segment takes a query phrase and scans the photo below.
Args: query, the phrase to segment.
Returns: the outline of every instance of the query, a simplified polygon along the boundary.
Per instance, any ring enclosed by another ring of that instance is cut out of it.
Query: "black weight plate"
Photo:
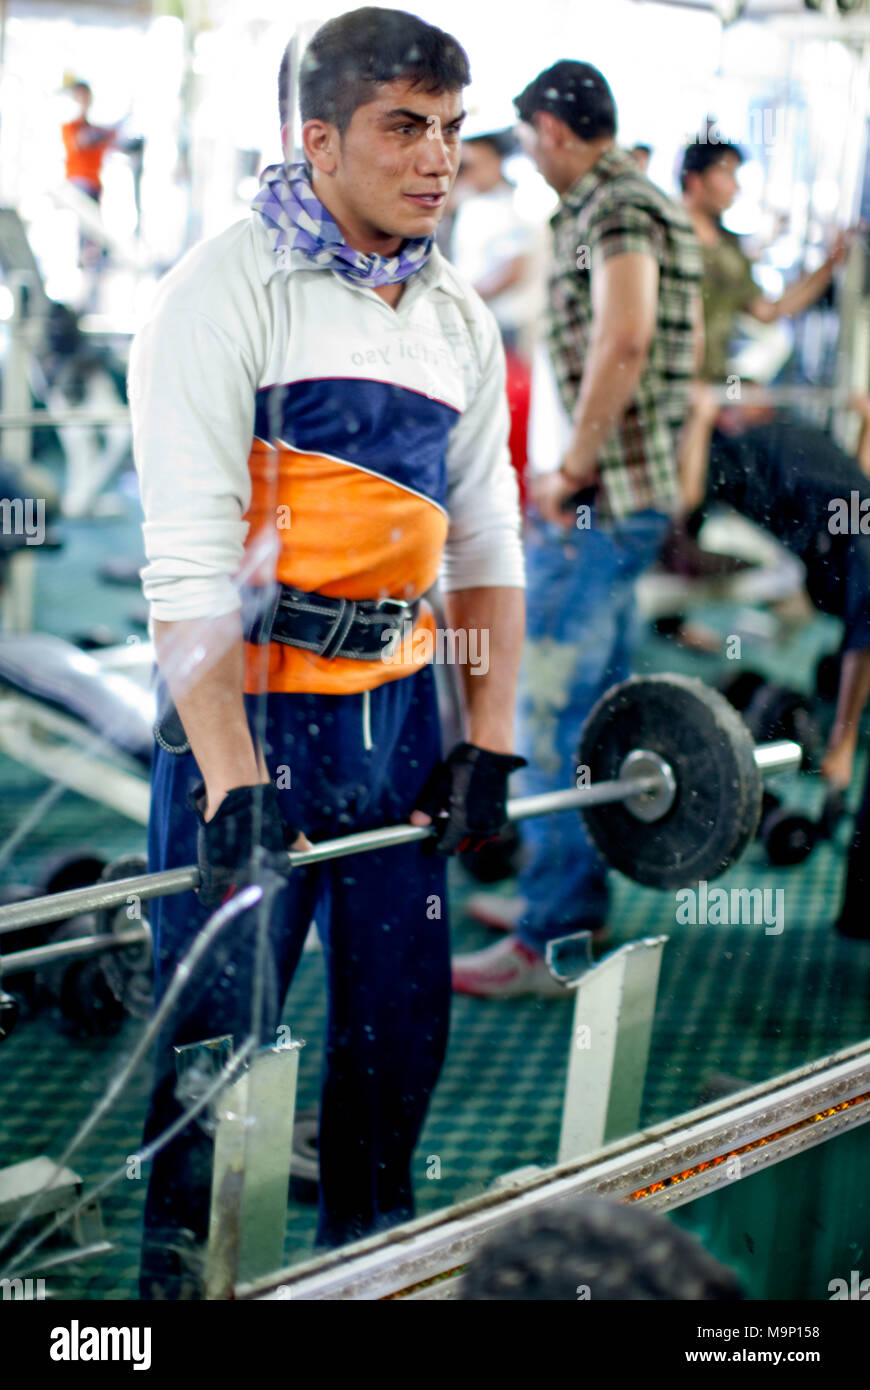
[[[153,947],[150,935],[148,940],[115,953],[113,958],[123,980],[123,998],[126,1011],[134,1017],[144,1019],[149,1017],[153,1008]],[[140,900],[141,918],[127,916],[129,904],[125,903],[115,908],[100,910],[95,914],[98,933],[122,932],[141,926],[148,927],[148,899]],[[129,853],[106,865],[99,877],[99,882],[114,882],[143,875],[147,872],[147,860],[143,854]]]
[[[765,742],[778,739],[795,737],[795,716],[799,711],[809,713],[807,699],[800,693],[783,686],[771,684],[757,691],[746,708],[744,718],[756,742]]]
[[[111,953],[103,953],[97,956],[73,957],[50,962],[39,971],[38,982],[41,993],[57,1005],[70,1028],[77,1036],[108,1036],[118,1031],[124,1016],[123,991],[123,975]],[[51,944],[65,944],[96,933],[96,914],[87,913],[57,923],[50,937]]]
[[[730,672],[717,683],[717,688],[725,697],[732,706],[739,711],[745,710],[756,692],[766,684],[764,677],[758,673],[750,670],[745,671],[741,670],[734,672]]]
[[[811,853],[818,838],[818,829],[811,819],[786,809],[772,811],[765,819],[762,828],[761,837],[771,864],[779,866],[795,866],[805,861]]]
[[[30,949],[45,944],[51,930],[50,924],[41,924],[34,927],[25,927],[0,935],[0,954],[9,957],[20,950]],[[36,980],[34,971],[16,972],[9,979],[14,982],[14,990],[19,997],[19,1003],[24,1002],[29,1010],[34,1011]],[[0,887],[0,907],[32,900],[40,894],[33,885],[13,883]]]
[[[104,955],[76,960],[69,964],[64,972],[59,1001],[62,1014],[77,1035],[89,1037],[110,1036],[117,1032],[124,1020],[123,983],[121,973],[111,955]]]
[[[37,984],[41,995],[55,1003],[59,1001],[63,990],[64,978],[72,962],[85,960],[89,957],[62,957],[43,964],[37,971]],[[94,913],[85,913],[74,916],[52,925],[46,944],[55,945],[63,945],[96,933],[96,919]]]
[[[106,863],[104,856],[89,848],[83,848],[62,851],[49,857],[42,865],[36,885],[40,896],[82,887],[91,886],[99,877]]]
[[[144,855],[133,853],[122,856],[106,865],[98,876],[98,882],[118,882],[125,879],[139,877],[147,873],[147,861]],[[97,912],[98,930],[104,933],[126,930],[136,926],[140,919],[128,916],[128,908],[131,904],[124,903],[114,908],[101,909]],[[147,922],[148,916],[148,899],[140,900],[139,908],[142,914],[142,921]],[[136,891],[131,890],[131,897]]]
[[[820,739],[806,696],[784,686],[768,685],[756,693],[744,713],[744,718],[752,736],[758,744],[780,739],[790,739],[799,743],[804,751],[801,767],[806,770],[811,766],[813,753]]]
[[[659,754],[673,770],[677,788],[672,807],[656,822],[640,821],[622,802],[585,809],[582,814],[588,835],[610,865],[641,884],[661,888],[677,888],[717,877],[736,861],[756,832],[760,813],[762,784],[754,756],[754,744],[743,721],[723,695],[695,679],[676,675],[634,677],[608,690],[592,710],[582,729],[577,761],[590,768],[592,783],[618,778],[622,762],[631,750],[644,749]]]

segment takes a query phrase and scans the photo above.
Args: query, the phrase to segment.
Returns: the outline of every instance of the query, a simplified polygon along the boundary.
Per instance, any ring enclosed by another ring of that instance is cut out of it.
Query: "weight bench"
[[[724,577],[691,579],[659,570],[648,570],[638,578],[635,589],[638,611],[647,621],[682,615],[689,606],[700,603],[719,602],[753,608],[779,602],[803,591],[807,571],[802,562],[773,536],[733,510],[716,507],[702,528],[701,536],[712,552],[731,555],[750,562],[752,567]]]
[[[147,824],[150,795],[150,772],[156,704],[156,694],[148,688],[153,651],[148,642],[104,650],[96,654],[86,653],[59,637],[40,633],[0,634],[0,751],[94,801],[108,806],[140,824]]]

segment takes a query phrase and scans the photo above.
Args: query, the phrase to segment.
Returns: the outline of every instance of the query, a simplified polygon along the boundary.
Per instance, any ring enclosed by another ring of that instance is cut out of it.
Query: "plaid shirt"
[[[676,439],[688,407],[688,384],[694,373],[693,309],[700,292],[702,262],[700,250],[686,213],[640,173],[629,155],[613,146],[568,190],[551,220],[554,253],[546,318],[547,341],[562,405],[572,418],[577,403],[592,324],[591,277],[609,257],[637,251],[654,257],[659,267],[657,325],[641,380],[624,416],[605,441],[599,455],[600,485],[598,499],[602,516],[614,519],[648,508],[671,513],[677,498]]]

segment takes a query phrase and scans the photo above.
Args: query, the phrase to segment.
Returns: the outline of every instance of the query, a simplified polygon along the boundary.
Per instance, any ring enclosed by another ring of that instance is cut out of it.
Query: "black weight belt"
[[[242,590],[242,608],[245,640],[260,645],[273,641],[310,651],[327,659],[337,657],[366,661],[380,660],[400,643],[404,634],[403,623],[415,623],[419,608],[419,600],[408,602],[392,598],[353,600],[330,597],[280,584],[264,609],[262,589],[246,588]]]

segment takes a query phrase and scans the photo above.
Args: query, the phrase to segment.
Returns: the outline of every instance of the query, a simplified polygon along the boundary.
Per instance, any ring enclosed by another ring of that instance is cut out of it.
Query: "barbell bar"
[[[740,717],[720,693],[689,677],[672,676],[634,677],[611,688],[596,705],[583,727],[578,753],[579,765],[590,770],[590,784],[508,801],[508,820],[518,821],[568,810],[580,810],[588,832],[611,865],[639,882],[662,888],[685,882],[692,876],[711,877],[729,867],[754,835],[760,813],[762,777],[799,768],[803,750],[789,739],[756,747]],[[193,890],[199,886],[199,867],[189,866],[98,884],[0,907],[0,933],[67,919],[79,914],[124,906],[132,896],[142,900]],[[416,827],[409,824],[364,831],[322,842],[305,851],[287,851],[292,869],[423,840],[437,835],[435,826]],[[122,932],[112,944],[103,936],[93,938],[93,950],[125,945]],[[595,767],[606,765],[609,774],[595,779]],[[673,844],[674,828],[686,843]],[[622,819],[611,819],[615,807]],[[657,842],[663,835],[664,855]]]
[[[0,959],[0,972],[3,978],[16,974],[38,970],[59,960],[69,960],[109,951],[121,950],[150,943],[150,930],[145,925],[116,933],[96,933],[42,946],[18,950]],[[36,898],[35,902],[48,900]]]
[[[858,394],[856,388],[793,384],[766,385],[748,381],[739,381],[739,396],[734,396],[734,387],[728,384],[711,387],[719,406],[742,405],[796,406],[809,405],[824,405],[836,409],[845,409],[854,395]]]
[[[0,908],[0,934],[69,918],[82,913],[121,907],[133,894],[141,900],[167,896],[199,887],[200,875],[196,864],[43,896]],[[515,821],[593,805],[607,804],[648,794],[662,786],[660,777],[649,774],[608,781],[589,786],[511,800],[507,805],[508,820]],[[424,840],[436,834],[434,826],[419,827],[408,824],[363,831],[318,843],[307,851],[287,851],[291,867],[298,868],[347,856]],[[768,746],[787,750],[798,746],[785,742]],[[3,974],[7,973],[9,956],[4,959]],[[109,937],[93,938],[105,945]],[[41,947],[27,953],[35,956]]]

